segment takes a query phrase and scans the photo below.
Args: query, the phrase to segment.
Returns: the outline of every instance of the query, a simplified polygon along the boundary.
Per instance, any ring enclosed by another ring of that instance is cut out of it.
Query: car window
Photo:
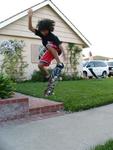
[[[87,65],[87,67],[95,67],[94,63],[93,62],[89,62]]]
[[[83,64],[83,67],[87,66],[88,62],[87,62]]]
[[[108,62],[108,66],[113,66],[113,62]]]
[[[93,62],[95,63],[95,67],[106,67],[107,65],[103,62],[97,61]]]
[[[101,67],[107,67],[107,64],[105,62],[101,62]]]

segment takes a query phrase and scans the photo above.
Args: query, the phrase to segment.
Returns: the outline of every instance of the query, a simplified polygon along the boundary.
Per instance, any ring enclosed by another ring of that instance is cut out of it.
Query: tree
[[[77,66],[79,62],[78,62],[80,55],[80,54],[82,50],[82,49],[77,46],[76,44],[72,43],[68,43],[68,49],[69,61],[71,68],[71,75],[72,73],[75,77],[78,73],[77,70]],[[69,68],[68,69],[69,71]]]

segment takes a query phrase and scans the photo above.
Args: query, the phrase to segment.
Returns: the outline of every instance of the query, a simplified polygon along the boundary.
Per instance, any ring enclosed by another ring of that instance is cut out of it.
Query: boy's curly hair
[[[55,22],[52,20],[48,19],[44,19],[40,21],[39,21],[36,27],[37,27],[39,31],[48,30],[51,32],[55,31],[54,30]]]

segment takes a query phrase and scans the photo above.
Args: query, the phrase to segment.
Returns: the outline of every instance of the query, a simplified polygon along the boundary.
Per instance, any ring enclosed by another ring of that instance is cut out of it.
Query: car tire
[[[108,76],[106,71],[105,71],[102,73],[102,77],[105,78]]]
[[[87,73],[85,70],[83,73],[83,77],[86,78],[88,78]]]

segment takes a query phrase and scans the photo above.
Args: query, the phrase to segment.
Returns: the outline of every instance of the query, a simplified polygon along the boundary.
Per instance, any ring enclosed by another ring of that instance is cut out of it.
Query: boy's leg
[[[61,63],[61,62],[59,58],[58,53],[53,47],[50,47],[52,46],[48,44],[47,47],[50,52],[51,52],[54,57],[55,61],[56,59],[57,64]]]
[[[39,62],[38,66],[41,71],[43,72],[45,77],[48,78],[50,76],[49,71],[45,68],[43,63]]]
[[[59,58],[58,53],[60,54],[60,53],[59,49],[52,47],[55,45],[49,45],[48,43],[47,48],[48,48],[44,55],[41,57],[39,65],[40,70],[42,70],[45,74],[46,77],[49,76],[49,72],[43,67],[45,66],[49,66],[50,65],[52,60],[55,59],[56,59],[57,63],[56,67],[54,68],[52,72],[53,72],[52,75],[55,76],[53,75],[57,76],[58,74],[58,77],[61,71],[64,67],[63,62],[62,64]]]
[[[61,71],[64,67],[64,64],[60,61],[57,49],[54,48],[54,45],[52,45],[48,44],[47,46],[48,50],[53,56],[53,57],[57,62],[57,64],[55,68],[53,69],[52,73],[53,77],[56,76],[58,77],[60,75]]]

